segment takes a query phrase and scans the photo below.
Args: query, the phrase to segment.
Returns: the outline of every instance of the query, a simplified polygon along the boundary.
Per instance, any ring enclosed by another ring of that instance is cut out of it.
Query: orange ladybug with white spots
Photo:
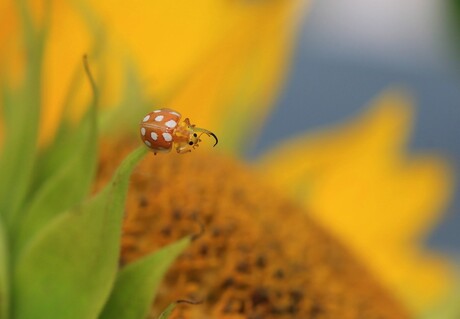
[[[214,147],[218,142],[216,135],[208,130],[196,127],[192,124],[188,118],[180,123],[181,114],[171,109],[163,108],[149,113],[144,117],[140,124],[140,136],[145,145],[156,154],[160,152],[170,152],[173,147],[180,154],[189,152],[196,147],[201,140],[200,135],[205,134],[211,136],[215,139]]]

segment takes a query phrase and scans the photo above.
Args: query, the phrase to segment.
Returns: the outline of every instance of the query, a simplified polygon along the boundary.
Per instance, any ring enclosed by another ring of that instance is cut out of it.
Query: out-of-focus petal
[[[80,80],[83,80],[83,69],[82,58],[84,54],[89,54],[89,62],[92,68],[99,71],[100,67],[97,67],[94,58],[91,54],[94,43],[97,39],[93,38],[90,29],[70,1],[53,1],[49,34],[43,64],[43,95],[42,99],[43,105],[42,110],[43,114],[41,122],[42,129],[40,139],[46,141],[51,137],[59,121],[64,104],[68,102],[67,99],[69,93],[77,75]],[[86,89],[72,95],[71,103],[80,115],[84,111],[83,107],[88,104],[88,90]],[[108,92],[104,92],[102,102],[106,104]],[[79,85],[84,81],[79,81]]]
[[[126,85],[124,77],[127,60],[139,76],[142,86],[148,96],[161,103],[150,107],[173,107],[204,127],[211,129],[224,139],[226,135],[229,142],[222,145],[240,145],[240,139],[247,140],[248,132],[244,127],[256,128],[262,120],[282,81],[296,29],[303,14],[307,0],[284,1],[205,0],[189,1],[97,1],[51,1],[50,28],[43,67],[43,114],[41,140],[47,140],[52,136],[74,77],[81,66],[81,55],[88,53],[97,77],[101,93],[101,107],[117,105]],[[21,38],[13,1],[4,2],[6,20],[2,20],[2,25],[8,25],[0,33],[0,49]],[[39,26],[44,23],[43,0],[35,0],[29,7]],[[6,61],[13,59],[16,54],[8,54]],[[19,73],[15,70],[11,70],[13,76]]]
[[[263,120],[268,107],[276,94],[286,68],[286,63],[292,48],[295,30],[304,12],[305,0],[287,1],[224,1],[200,0],[191,2],[176,2],[166,1],[130,3],[128,7],[109,1],[99,1],[93,5],[112,36],[110,41],[117,41],[116,47],[132,57],[144,80],[151,95],[164,106],[175,108],[201,126],[215,131],[226,142],[221,144],[229,148],[237,148],[240,143],[248,140],[251,132],[244,128],[255,129]]]
[[[91,32],[74,5],[69,1],[50,1],[36,0],[28,2],[25,13],[30,15],[33,21],[33,27],[37,35],[47,26],[44,61],[34,62],[42,64],[42,72],[43,84],[41,93],[42,103],[40,124],[41,128],[39,140],[43,142],[49,139],[55,130],[74,76],[76,72],[80,71],[80,79],[83,79],[83,73],[82,58],[84,54],[90,53],[95,40],[91,38]],[[0,36],[0,52],[1,64],[0,78],[7,82],[7,86],[15,88],[22,85],[25,69],[26,47],[19,10],[19,4],[12,1],[6,1],[2,3],[4,10],[0,10],[2,16]],[[83,112],[82,106],[88,103],[80,103],[82,99],[89,99],[88,93],[87,92],[80,94],[76,94],[73,103],[80,106],[79,114]]]
[[[434,302],[447,290],[450,281],[448,266],[441,257],[425,252],[421,246],[421,241],[439,218],[449,198],[452,187],[451,172],[446,162],[434,155],[407,155],[404,148],[412,123],[413,113],[412,100],[400,91],[391,91],[382,95],[365,114],[345,125],[295,139],[285,143],[268,154],[260,160],[259,167],[272,182],[302,202],[311,214],[352,248],[396,294],[400,295],[415,312],[421,311]]]

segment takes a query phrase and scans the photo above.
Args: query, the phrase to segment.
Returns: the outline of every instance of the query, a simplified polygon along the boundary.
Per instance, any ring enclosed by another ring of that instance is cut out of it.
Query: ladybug
[[[182,154],[188,152],[195,148],[201,140],[200,136],[204,134],[211,136],[215,139],[214,147],[219,142],[215,134],[205,129],[195,127],[188,118],[180,123],[181,114],[171,109],[163,108],[149,113],[144,117],[140,124],[140,136],[145,145],[156,154],[160,152],[168,153],[174,147],[178,153]]]

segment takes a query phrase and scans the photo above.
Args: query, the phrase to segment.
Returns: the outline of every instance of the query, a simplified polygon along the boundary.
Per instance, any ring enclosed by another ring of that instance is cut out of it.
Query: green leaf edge
[[[24,249],[20,254],[14,269],[13,286],[13,312],[16,319],[32,319],[60,317],[80,319],[95,318],[100,312],[109,295],[115,279],[118,265],[119,253],[119,245],[125,198],[130,174],[133,168],[147,152],[146,148],[142,146],[130,154],[122,163],[113,177],[111,182],[97,195],[81,206],[58,216],[47,225]],[[48,289],[53,283],[52,279],[60,275],[60,279],[55,287],[64,287],[68,285],[70,289],[63,288],[66,295],[56,290]],[[92,221],[101,226],[97,234],[90,234]],[[82,269],[82,265],[74,260],[89,260],[87,269]],[[81,248],[81,252],[86,255],[72,253],[76,247]],[[71,269],[73,273],[66,274],[67,269]],[[68,278],[67,284],[62,278]],[[62,313],[56,313],[59,307]],[[78,236],[73,236],[77,230]],[[58,268],[59,262],[63,266]],[[73,247],[68,243],[74,243]],[[94,264],[98,266],[93,268]]]
[[[82,83],[83,77],[82,68],[79,63],[73,73],[66,96],[63,103],[63,109],[61,118],[58,127],[51,143],[45,148],[39,150],[36,162],[36,169],[33,182],[31,186],[32,191],[40,188],[47,180],[51,176],[55,175],[65,163],[75,156],[73,136],[76,129],[76,125],[72,119],[74,117],[71,113],[72,105],[71,101],[75,98]],[[87,120],[88,115],[90,115],[89,108],[85,115],[78,124],[78,127]],[[90,106],[95,104],[94,99]]]
[[[143,319],[148,315],[149,309],[163,277],[166,272],[174,261],[188,246],[191,241],[191,237],[187,237],[161,248],[161,249],[125,266],[118,274],[113,291],[99,319],[110,319],[114,318],[121,319]]]
[[[9,318],[9,304],[10,300],[9,281],[9,268],[8,247],[7,236],[5,226],[2,220],[0,218],[0,318],[4,319]]]
[[[166,309],[162,312],[158,318],[159,319],[165,319],[169,318],[172,313],[176,307],[178,303],[176,302],[171,302]]]
[[[74,206],[83,200],[88,194],[93,180],[97,162],[97,148],[98,144],[97,135],[97,96],[94,81],[86,63],[85,66],[88,77],[93,90],[94,97],[82,121],[77,129],[63,137],[68,144],[72,144],[71,151],[67,158],[59,160],[59,166],[40,188],[33,196],[30,203],[21,219],[17,223],[15,231],[17,239],[14,245],[13,253],[16,255],[28,240],[38,233],[38,231],[51,220],[66,209]],[[64,190],[65,195],[61,197],[59,201],[55,201],[55,196]],[[80,143],[76,142],[78,138],[85,139],[85,141]]]
[[[5,136],[4,145],[0,159],[0,195],[0,214],[3,214],[7,227],[15,219],[27,194],[35,163],[39,112],[40,114],[41,88],[41,63],[44,52],[44,45],[48,29],[47,22],[40,31],[33,28],[33,21],[25,0],[15,2],[19,14],[21,26],[24,33],[24,37],[27,54],[26,59],[28,63],[25,74],[24,83],[13,99],[15,105],[8,109],[8,105],[4,105],[5,121],[5,129],[14,128]],[[49,11],[50,0],[46,0],[44,12]],[[22,129],[15,129],[19,123]],[[44,19],[45,23],[49,17],[45,15]]]

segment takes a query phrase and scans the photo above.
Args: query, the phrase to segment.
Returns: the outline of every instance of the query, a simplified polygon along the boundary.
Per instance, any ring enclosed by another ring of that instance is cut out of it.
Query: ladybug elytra
[[[140,124],[140,130],[141,138],[145,145],[156,154],[160,152],[170,152],[173,146],[179,154],[189,152],[196,147],[201,140],[200,136],[204,134],[211,136],[215,139],[214,147],[218,142],[216,135],[208,130],[196,127],[192,124],[188,118],[180,123],[181,114],[171,109],[163,108],[149,113],[144,117]]]

